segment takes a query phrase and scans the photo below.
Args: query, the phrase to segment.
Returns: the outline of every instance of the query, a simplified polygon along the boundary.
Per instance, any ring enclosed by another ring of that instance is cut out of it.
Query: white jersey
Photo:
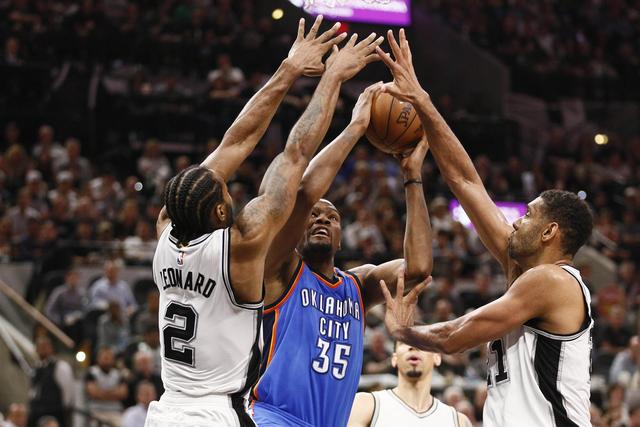
[[[255,304],[238,304],[234,296],[229,277],[230,229],[220,229],[191,241],[187,246],[178,248],[177,241],[170,233],[172,226],[168,225],[161,234],[153,260],[153,276],[160,293],[159,327],[161,335],[162,379],[166,390],[184,396],[200,397],[211,395],[243,395],[258,377],[260,353],[259,331],[261,326],[262,302]]]
[[[423,412],[417,412],[403,401],[400,397],[391,390],[381,390],[372,393],[375,402],[374,407],[374,412],[370,426],[373,427],[393,427],[397,426],[410,427],[460,427],[457,412],[454,408],[443,403],[434,397],[433,402],[430,408]]]
[[[524,325],[505,336],[489,344],[489,361],[488,396],[484,407],[483,426],[488,427],[507,426],[532,427],[591,426],[590,417],[590,376],[592,340],[591,335],[593,324],[590,307],[591,300],[589,292],[581,278],[579,270],[563,264],[562,268],[576,280],[576,285],[581,287],[587,316],[579,332],[571,335],[556,335],[540,330],[528,325]]]

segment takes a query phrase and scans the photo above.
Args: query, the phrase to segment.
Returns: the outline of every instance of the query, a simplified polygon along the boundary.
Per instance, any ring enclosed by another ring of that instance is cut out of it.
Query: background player
[[[223,152],[213,155],[200,166],[184,170],[168,183],[165,192],[165,208],[158,221],[159,242],[154,259],[154,278],[160,290],[160,327],[162,331],[162,373],[165,391],[159,402],[150,406],[146,425],[253,425],[243,408],[243,396],[256,378],[259,356],[259,333],[261,322],[264,262],[269,245],[289,215],[295,199],[295,193],[307,165],[327,130],[330,120],[326,112],[336,97],[341,82],[352,77],[368,62],[374,49],[381,41],[372,35],[356,45],[356,35],[352,36],[344,49],[337,51],[328,59],[329,69],[321,78],[310,104],[292,130],[283,153],[276,157],[263,181],[263,190],[234,219],[231,198],[217,166],[231,172]],[[295,63],[298,72],[304,70],[304,62],[314,63],[340,39],[332,38],[337,26],[316,38],[321,19],[318,19],[306,38],[302,20],[291,57],[303,51]],[[260,119],[246,113],[240,117],[243,121]],[[229,163],[237,163],[241,156],[236,152]]]
[[[390,30],[388,36],[395,60],[378,48],[379,54],[394,76],[394,81],[384,86],[385,91],[413,104],[429,137],[434,157],[449,186],[467,212],[484,244],[502,265],[508,279],[508,290],[501,298],[481,308],[452,321],[411,328],[412,318],[408,315],[416,298],[402,297],[402,290],[399,285],[395,301],[382,282],[387,304],[386,322],[389,330],[396,339],[425,350],[452,353],[463,351],[489,341],[489,389],[484,411],[483,422],[485,426],[589,426],[591,329],[590,296],[578,270],[571,265],[574,255],[591,235],[592,219],[588,206],[573,193],[557,190],[546,191],[528,205],[526,214],[510,225],[489,197],[468,155],[418,82],[412,63],[410,48],[402,29],[399,45]]]
[[[373,85],[361,95],[354,109],[351,123],[335,140],[314,158],[304,175],[292,214],[271,247],[265,268],[266,302],[264,329],[265,335],[264,373],[253,391],[255,420],[261,426],[287,425],[346,426],[361,372],[365,309],[384,301],[377,282],[382,278],[394,281],[396,270],[406,263],[407,275],[414,285],[426,279],[431,271],[431,231],[421,178],[422,163],[429,147],[424,139],[409,156],[400,160],[404,177],[407,212],[404,246],[405,259],[399,259],[378,266],[365,264],[347,273],[335,268],[334,256],[340,248],[341,234],[340,215],[330,201],[320,199],[327,191],[346,156],[365,131],[369,123],[372,97],[380,85]]]
[[[463,414],[457,412],[454,408],[443,403],[431,395],[431,384],[434,366],[439,366],[441,362],[441,355],[420,350],[398,341],[395,345],[395,351],[392,356],[391,365],[398,370],[398,384],[396,388],[367,393],[363,392],[356,394],[348,425],[350,427],[390,427],[394,426],[413,427],[464,427],[471,426],[469,419]]]

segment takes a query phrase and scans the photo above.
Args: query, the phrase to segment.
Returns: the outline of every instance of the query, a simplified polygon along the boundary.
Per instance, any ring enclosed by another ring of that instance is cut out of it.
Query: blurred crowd
[[[441,17],[452,28],[479,46],[490,51],[510,67],[516,88],[534,94],[554,98],[564,95],[572,95],[595,98],[637,99],[640,89],[638,78],[640,73],[640,3],[636,0],[545,0],[541,1],[511,0],[423,0],[416,2],[428,11]]]
[[[62,120],[5,119],[0,137],[0,262],[33,262],[34,270],[25,296],[74,339],[89,357],[83,385],[88,410],[114,425],[138,425],[147,403],[163,393],[159,376],[158,295],[151,278],[130,282],[123,279],[122,268],[149,265],[155,249],[155,221],[162,206],[162,190],[168,178],[200,160],[218,144],[230,120],[285,55],[291,40],[267,18],[257,16],[252,1],[54,1],[0,0],[0,37],[4,42],[3,67],[41,66],[62,79],[64,60],[104,65],[111,75],[104,80],[105,89],[127,100],[131,113],[142,118],[147,107],[136,98],[162,96],[174,107],[184,97],[201,97],[216,105],[216,121],[203,132],[205,142],[188,152],[152,137],[124,149],[117,161],[88,144],[88,136]],[[630,139],[610,134],[608,144],[596,145],[591,134],[577,135],[554,125],[540,142],[541,155],[535,162],[516,151],[499,161],[490,154],[474,155],[474,164],[495,201],[530,201],[543,189],[558,188],[581,193],[593,209],[596,227],[590,246],[615,265],[616,279],[592,290],[595,317],[593,364],[593,424],[599,426],[640,426],[640,351],[638,310],[640,306],[640,134]],[[428,7],[478,44],[497,54],[513,70],[526,69],[552,81],[551,76],[628,78],[638,71],[638,8],[628,1],[579,2],[469,1],[428,2]],[[341,268],[390,260],[402,255],[405,205],[401,174],[397,161],[361,141],[346,161],[327,196],[342,211],[343,247],[336,261]],[[452,197],[432,158],[428,157],[423,172],[433,231],[434,281],[419,302],[419,320],[428,323],[448,320],[496,299],[505,285],[504,277],[473,231],[455,220],[449,207]],[[74,374],[66,362],[57,358],[50,339],[38,332],[34,337],[40,362],[36,371],[29,410],[18,404],[5,408],[11,426],[37,425],[53,427],[56,421],[41,416],[54,415],[62,426],[74,403],[65,388]],[[287,97],[265,139],[228,183],[236,211],[255,195],[267,165],[283,147],[286,132],[305,106],[314,83],[305,80]],[[486,347],[444,358],[435,389],[446,403],[453,405],[480,426],[486,389]],[[363,372],[370,376],[369,388],[385,385],[384,374],[394,373],[389,361],[393,346],[384,332],[380,309],[369,314]],[[343,93],[328,139],[342,130],[355,96]],[[88,281],[81,281],[78,266],[97,265],[104,273]],[[585,280],[590,285],[591,265],[580,265]],[[51,396],[37,392],[54,384],[59,393]],[[10,104],[11,90],[0,96],[2,105]],[[152,121],[163,122],[153,110]],[[463,139],[470,148],[478,141]]]

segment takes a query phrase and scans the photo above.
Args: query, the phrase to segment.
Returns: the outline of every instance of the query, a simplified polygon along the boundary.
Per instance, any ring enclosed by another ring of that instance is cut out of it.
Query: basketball
[[[382,92],[377,95],[373,100],[371,110],[371,117],[369,126],[365,134],[368,140],[376,147],[385,153],[396,154],[404,152],[413,148],[421,138],[423,134],[423,128],[415,110],[411,103],[400,101],[388,93]]]

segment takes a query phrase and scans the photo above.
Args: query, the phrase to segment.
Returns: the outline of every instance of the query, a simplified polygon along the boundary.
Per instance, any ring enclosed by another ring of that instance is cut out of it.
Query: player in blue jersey
[[[265,341],[261,378],[252,390],[253,413],[257,426],[346,426],[360,377],[362,362],[364,319],[366,309],[384,301],[378,282],[382,279],[394,285],[398,269],[404,266],[409,286],[426,286],[432,266],[430,225],[421,179],[421,168],[429,146],[424,140],[408,155],[400,160],[404,176],[407,213],[404,247],[405,258],[378,265],[364,265],[347,272],[334,268],[334,256],[340,248],[341,234],[340,215],[331,202],[319,199],[325,194],[347,155],[366,130],[369,122],[372,98],[382,85],[378,84],[365,90],[355,106],[350,124],[338,137],[315,157],[306,170],[297,197],[293,213],[272,245],[266,262],[265,273],[266,292],[263,329]]]

